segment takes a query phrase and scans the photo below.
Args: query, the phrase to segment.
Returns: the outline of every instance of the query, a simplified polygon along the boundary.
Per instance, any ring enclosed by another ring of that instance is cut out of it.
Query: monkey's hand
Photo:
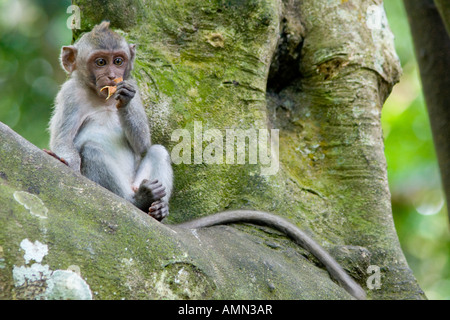
[[[115,94],[115,98],[117,101],[118,99],[117,108],[121,108],[126,107],[136,94],[137,90],[134,83],[130,81],[126,80],[117,84],[117,89]]]
[[[45,151],[46,153],[60,161],[66,165],[69,166],[68,162],[64,159],[60,157],[53,152],[49,150],[43,149],[44,153]]]

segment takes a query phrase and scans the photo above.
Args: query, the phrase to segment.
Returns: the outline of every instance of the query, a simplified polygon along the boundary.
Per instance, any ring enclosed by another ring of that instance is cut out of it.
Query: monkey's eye
[[[119,57],[115,58],[113,63],[118,66],[122,65],[124,61],[123,62],[123,58],[122,58]]]
[[[106,60],[102,58],[99,58],[95,60],[95,64],[100,67],[105,66],[107,64]]]

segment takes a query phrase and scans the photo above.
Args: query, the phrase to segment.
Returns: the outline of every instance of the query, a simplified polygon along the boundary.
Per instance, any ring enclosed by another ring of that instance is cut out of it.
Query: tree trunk
[[[171,200],[168,225],[228,209],[255,209],[272,212],[292,221],[327,249],[366,290],[370,299],[420,299],[424,297],[402,253],[393,224],[380,121],[382,105],[399,77],[400,67],[382,5],[369,1],[278,1],[272,0],[160,1],[115,1],[102,6],[97,2],[79,0],[74,3],[80,6],[84,32],[105,18],[114,27],[121,28],[129,41],[139,45],[134,75],[139,83],[151,126],[153,143],[160,143],[172,150],[175,175],[175,191]],[[0,127],[2,150],[0,154],[1,243],[4,262],[0,280],[4,297],[52,298],[81,293],[94,298],[344,299],[351,297],[332,280],[311,255],[272,229],[244,225],[220,226],[190,232],[156,222],[129,204],[53,160],[4,127]],[[252,158],[254,135],[260,142],[269,137],[271,158]],[[244,159],[238,157],[241,144],[229,138],[239,130],[249,138]],[[59,278],[76,277],[81,291],[58,289]],[[381,287],[366,287],[370,279],[369,265],[381,268]],[[34,269],[45,270],[39,281],[31,281],[29,275]],[[72,264],[81,274],[65,271]]]
[[[429,117],[443,185],[446,196],[447,204],[450,203],[450,111],[450,97],[449,93],[450,83],[450,75],[448,71],[450,67],[450,4],[447,2],[437,0],[435,4],[432,0],[416,1],[411,1],[405,0],[404,2],[415,47],[415,54],[419,66],[423,89]],[[449,217],[450,219],[450,210],[448,210]]]
[[[442,20],[442,22],[445,26],[448,35],[450,36],[450,4],[448,1],[442,0],[435,0],[434,2]],[[438,23],[439,20],[433,22]]]

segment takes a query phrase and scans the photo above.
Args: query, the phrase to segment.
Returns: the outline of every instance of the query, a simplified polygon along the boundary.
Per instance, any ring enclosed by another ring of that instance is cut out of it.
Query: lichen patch
[[[31,260],[33,260],[39,263],[42,262],[43,257],[48,254],[48,246],[36,240],[33,244],[29,239],[25,239],[20,243],[20,247],[25,251],[24,258],[27,265]]]
[[[41,263],[43,259],[48,253],[48,246],[36,240],[33,244],[28,238],[21,241],[20,246],[25,252],[24,257],[26,265],[20,266],[14,266],[12,270],[16,296],[18,299],[57,300],[92,300],[92,293],[89,286],[86,282],[80,275],[80,270],[78,266],[71,265],[69,270],[51,270],[48,264],[42,265]],[[36,261],[31,266],[27,266],[31,261]]]
[[[48,210],[47,208],[39,197],[33,194],[23,191],[16,191],[13,195],[14,199],[19,203],[29,210],[29,211],[32,215],[42,219],[46,219],[47,217]]]

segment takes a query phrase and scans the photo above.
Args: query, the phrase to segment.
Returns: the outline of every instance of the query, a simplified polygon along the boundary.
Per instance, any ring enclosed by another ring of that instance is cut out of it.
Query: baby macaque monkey
[[[169,153],[162,145],[151,145],[149,127],[136,82],[130,78],[135,56],[135,45],[127,43],[124,38],[109,28],[109,22],[102,22],[80,38],[73,46],[63,46],[61,54],[61,64],[70,76],[57,95],[53,115],[50,122],[50,150],[46,152],[63,162],[76,171],[129,201],[158,220],[162,220],[168,213],[168,203],[172,189],[173,175]]]

